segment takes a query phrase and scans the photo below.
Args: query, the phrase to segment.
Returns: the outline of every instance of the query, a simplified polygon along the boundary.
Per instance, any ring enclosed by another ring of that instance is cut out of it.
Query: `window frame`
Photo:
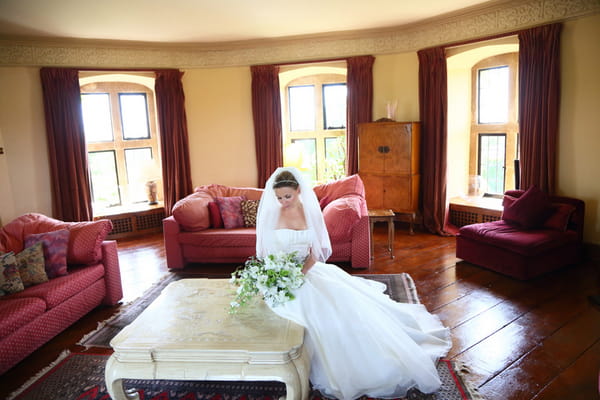
[[[158,134],[158,128],[154,93],[152,89],[140,83],[115,81],[105,81],[84,84],[80,86],[80,95],[100,93],[109,93],[111,123],[113,134],[113,141],[91,142],[86,141],[87,153],[112,150],[115,152],[118,183],[121,200],[121,204],[108,207],[101,207],[93,203],[94,215],[107,215],[113,212],[120,212],[117,208],[139,207],[145,201],[132,201],[133,193],[139,188],[130,187],[125,154],[126,149],[150,148],[152,159],[160,166],[160,158]],[[142,93],[146,96],[147,118],[149,138],[145,139],[125,139],[121,114],[120,94],[134,94]]]

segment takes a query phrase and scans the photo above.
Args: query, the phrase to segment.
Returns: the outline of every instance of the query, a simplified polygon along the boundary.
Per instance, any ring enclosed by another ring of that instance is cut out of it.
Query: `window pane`
[[[316,139],[313,138],[309,139],[296,139],[291,142],[302,147],[300,149],[301,159],[301,163],[298,167],[300,171],[310,183],[314,185],[317,180],[317,170],[316,147]]]
[[[325,138],[325,182],[330,182],[341,178],[345,176],[345,159],[346,139],[345,135],[338,137],[329,137]]]
[[[324,129],[344,129],[346,126],[346,119],[347,89],[346,84],[324,84],[323,87]]]
[[[481,134],[479,138],[480,143],[479,150],[479,173],[482,177],[487,185],[487,193],[494,194],[503,194],[505,183],[505,164],[506,142],[506,134]]]
[[[92,188],[92,196],[95,208],[104,208],[119,205],[121,204],[121,200],[117,175],[115,152],[111,150],[107,151],[92,152],[88,153],[88,162]]]
[[[108,93],[96,93],[92,94],[81,94],[83,120],[85,137],[87,142],[100,142],[113,141],[113,135],[111,119],[110,104]]]
[[[152,157],[152,149],[148,147],[146,148],[141,148],[125,149],[125,159],[127,172],[128,182],[129,202],[140,202],[147,201],[147,197],[145,191],[145,186],[148,181],[158,179],[154,170],[152,167],[153,162]]]
[[[478,85],[479,89],[478,104],[478,120],[480,124],[491,123],[506,123],[508,119],[509,91],[509,70],[508,66],[499,67],[479,70],[478,75]]]
[[[289,86],[289,102],[290,124],[290,130],[295,131],[314,130],[315,124],[315,99],[314,86],[311,85],[307,86]]]
[[[149,132],[146,95],[145,93],[119,93],[119,99],[124,139],[145,139],[150,137]]]

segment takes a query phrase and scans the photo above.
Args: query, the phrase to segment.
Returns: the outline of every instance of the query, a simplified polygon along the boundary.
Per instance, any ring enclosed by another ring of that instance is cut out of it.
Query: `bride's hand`
[[[302,269],[302,273],[305,275],[307,274],[310,269],[314,265],[316,261],[312,253],[312,249],[309,249],[309,253],[304,262],[304,265]]]

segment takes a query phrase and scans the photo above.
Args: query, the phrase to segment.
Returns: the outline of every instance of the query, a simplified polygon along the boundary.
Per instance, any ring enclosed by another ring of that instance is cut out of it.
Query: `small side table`
[[[378,209],[376,210],[368,210],[368,215],[370,224],[371,244],[371,259],[375,258],[374,257],[374,253],[373,232],[375,222],[387,222],[388,226],[388,250],[392,259],[394,258],[394,238],[395,232],[394,221],[395,215],[393,211],[389,210]]]

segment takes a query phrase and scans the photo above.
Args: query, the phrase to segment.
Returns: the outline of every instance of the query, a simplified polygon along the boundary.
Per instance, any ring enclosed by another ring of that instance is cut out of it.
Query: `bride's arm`
[[[310,269],[316,262],[316,261],[312,253],[312,249],[309,249],[309,253],[304,262],[304,265],[302,269],[302,273],[305,275],[307,274]]]

